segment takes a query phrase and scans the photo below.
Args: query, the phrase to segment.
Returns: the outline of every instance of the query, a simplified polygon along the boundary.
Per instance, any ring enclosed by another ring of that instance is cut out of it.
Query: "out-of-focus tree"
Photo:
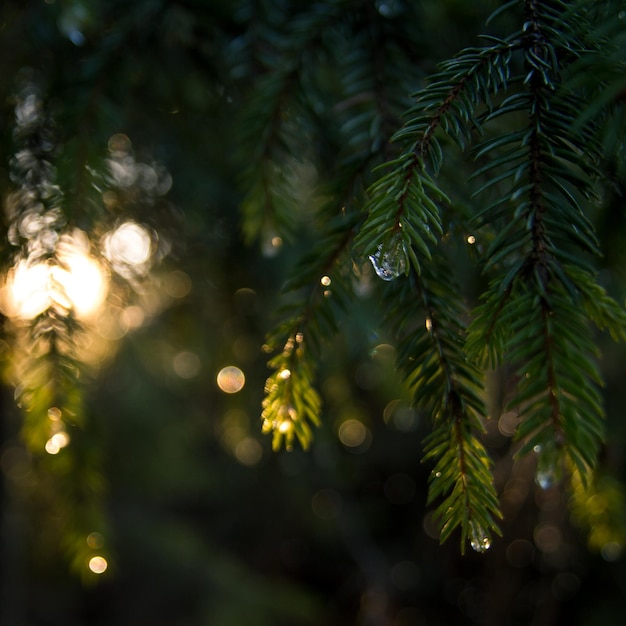
[[[620,368],[625,353],[611,341],[625,336],[622,215],[624,103],[624,16],[618,1],[406,2],[401,0],[245,1],[15,1],[1,6],[0,182],[5,214],[2,259],[3,369],[2,472],[3,538],[0,621],[15,624],[277,624],[612,623],[620,617],[616,571],[623,569],[624,521]],[[617,594],[599,610],[594,599],[596,586]],[[461,554],[468,543],[482,555]]]

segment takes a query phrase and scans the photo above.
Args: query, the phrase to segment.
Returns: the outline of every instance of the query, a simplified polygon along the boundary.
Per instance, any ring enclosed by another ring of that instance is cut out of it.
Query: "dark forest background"
[[[335,154],[350,152],[338,127],[360,113],[341,91],[337,60],[315,50],[390,52],[377,60],[390,70],[386,79],[404,94],[387,123],[399,128],[400,113],[437,63],[476,41],[477,33],[507,28],[507,18],[486,28],[485,19],[499,4],[490,0],[355,0],[351,2],[179,0],[2,0],[0,7],[0,191],[5,199],[14,187],[15,107],[24,88],[37,91],[53,121],[55,175],[71,220],[89,233],[127,213],[150,227],[163,257],[152,268],[153,291],[167,296],[132,332],[127,328],[112,339],[84,392],[84,423],[79,445],[97,470],[108,567],[102,576],[83,575],[67,555],[73,551],[63,533],[81,513],[80,498],[60,510],[48,485],[33,470],[20,436],[22,420],[8,373],[2,386],[0,608],[1,626],[335,626],[551,625],[614,626],[623,620],[626,574],[621,548],[591,549],[568,504],[568,491],[555,487],[544,491],[535,486],[532,459],[515,465],[503,451],[509,439],[496,429],[488,428],[484,441],[496,460],[496,480],[504,511],[503,534],[485,554],[460,554],[457,540],[440,545],[425,494],[430,467],[422,462],[422,441],[430,428],[395,375],[390,338],[378,327],[384,304],[375,288],[367,289],[319,365],[318,380],[325,408],[311,450],[271,451],[271,438],[261,434],[260,409],[268,370],[262,347],[282,300],[283,283],[312,236],[307,220],[313,184],[324,177],[324,164],[310,164],[307,145],[322,143],[331,165]],[[266,84],[297,60],[305,68],[293,87],[319,115],[307,134],[292,133],[303,156],[291,174],[297,178],[301,210],[289,227],[291,237],[250,225],[241,209],[268,118],[262,100]],[[111,138],[128,138],[135,163],[148,164],[172,185],[155,201],[128,197],[111,215],[93,202],[93,190],[79,191],[86,162],[97,171],[111,154]],[[623,479],[624,347],[607,343],[602,364],[614,478]],[[621,198],[596,228],[605,252],[601,269],[619,288],[624,285],[623,244],[626,228]],[[334,15],[339,22],[308,47],[298,45],[310,35],[305,15]],[[238,393],[225,393],[217,383],[218,372],[231,365],[245,374],[245,386]],[[456,262],[470,295],[481,277],[468,267],[466,251]],[[459,158],[454,195],[462,200],[470,167]],[[7,370],[14,347],[8,336],[0,341],[0,354]],[[3,272],[10,266],[12,248],[2,235]]]

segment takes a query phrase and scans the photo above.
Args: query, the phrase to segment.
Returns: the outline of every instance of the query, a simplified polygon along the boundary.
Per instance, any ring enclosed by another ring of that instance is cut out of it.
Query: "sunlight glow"
[[[106,275],[97,260],[82,249],[81,244],[74,241],[69,234],[60,248],[56,259],[32,264],[23,259],[19,261],[8,272],[2,298],[5,311],[11,317],[27,320],[35,318],[51,307],[64,314],[71,312],[79,318],[84,319],[96,312],[105,298],[108,288]]]
[[[50,305],[50,301],[48,285],[50,276],[49,265],[41,263],[31,266],[25,261],[20,261],[15,267],[11,269],[7,278],[7,298],[8,312],[10,316],[25,319],[32,319],[47,309]]]
[[[53,281],[61,286],[70,303],[71,307],[78,317],[86,317],[95,312],[101,305],[106,294],[106,282],[101,266],[94,258],[83,254],[74,253],[66,256],[63,260],[67,269],[56,266],[51,267],[51,277]]]

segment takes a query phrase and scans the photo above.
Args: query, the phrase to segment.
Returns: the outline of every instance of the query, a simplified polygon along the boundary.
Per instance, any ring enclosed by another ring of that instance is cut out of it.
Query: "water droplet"
[[[541,489],[546,490],[554,486],[557,482],[556,474],[555,469],[549,466],[541,467],[541,463],[537,468],[535,479],[537,484]]]
[[[470,522],[469,534],[470,544],[473,550],[482,553],[486,552],[491,547],[491,541],[488,535],[479,523],[471,521]]]
[[[561,475],[558,454],[556,450],[538,445],[533,448],[538,456],[535,478],[536,483],[541,489],[546,490],[554,486],[560,481]]]
[[[400,235],[396,234],[393,238],[386,242],[380,244],[376,253],[368,256],[378,277],[386,281],[390,281],[395,279],[405,272],[407,265],[407,258],[404,244]]]

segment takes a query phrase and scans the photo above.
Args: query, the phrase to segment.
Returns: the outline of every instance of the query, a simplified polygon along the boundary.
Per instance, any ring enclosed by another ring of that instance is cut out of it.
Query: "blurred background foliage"
[[[9,626],[136,625],[167,626],[280,626],[352,624],[378,626],[616,624],[623,618],[625,571],[622,553],[580,526],[623,528],[624,519],[606,520],[603,510],[620,511],[618,482],[624,479],[624,348],[603,340],[610,470],[592,504],[581,500],[568,509],[569,492],[535,487],[532,459],[512,465],[506,429],[488,428],[483,440],[495,459],[495,476],[504,514],[503,535],[486,554],[460,556],[456,542],[441,545],[425,498],[429,467],[421,463],[422,441],[429,428],[395,375],[393,349],[379,325],[385,307],[368,283],[317,369],[325,416],[310,451],[272,452],[270,439],[260,434],[260,410],[267,371],[266,332],[276,321],[283,283],[317,230],[310,217],[311,189],[329,170],[342,172],[342,190],[328,188],[327,197],[343,203],[357,202],[371,168],[384,159],[384,143],[426,75],[485,29],[485,19],[499,4],[494,0],[338,0],[291,2],[287,0],[4,0],[0,6],[0,187],[4,203],[20,184],[15,174],[16,107],[25,93],[40,97],[55,142],[42,158],[53,163],[65,218],[97,242],[131,218],[150,231],[155,262],[148,276],[116,275],[115,259],[108,258],[110,274],[119,283],[106,303],[116,322],[94,324],[92,340],[106,343],[81,374],[81,421],[71,433],[72,463],[59,469],[64,452],[37,456],[25,447],[14,387],[15,331],[6,321],[0,346],[4,375],[1,401],[2,517],[0,623]],[[616,170],[609,207],[599,225],[605,281],[623,301],[623,172]],[[461,161],[446,169],[455,202],[462,206],[470,166]],[[470,299],[480,278],[468,268],[466,248],[454,252]],[[352,63],[367,84],[360,93],[346,93],[342,82]],[[271,169],[271,160],[286,152],[302,154],[288,174]],[[132,186],[106,173],[115,159],[136,171]],[[269,190],[278,224],[263,218],[258,189]],[[103,554],[108,570],[99,575],[85,567],[90,556]],[[5,272],[16,252],[3,235],[0,252]],[[302,209],[295,215],[283,199],[295,189]],[[158,194],[141,182],[141,174],[163,182]],[[375,99],[381,110],[373,118],[363,97]],[[313,152],[327,159],[311,165]],[[496,26],[506,32],[506,15]]]

